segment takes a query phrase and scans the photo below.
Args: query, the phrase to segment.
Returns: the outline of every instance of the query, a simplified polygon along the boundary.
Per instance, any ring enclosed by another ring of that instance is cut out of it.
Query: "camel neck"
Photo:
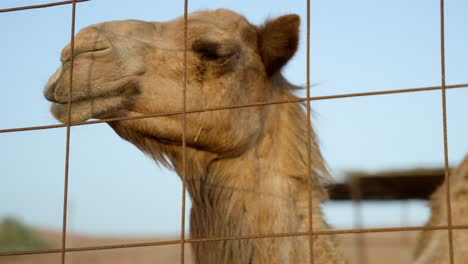
[[[302,105],[295,103],[265,106],[266,121],[263,134],[255,145],[237,157],[212,160],[204,175],[192,176],[187,183],[192,201],[191,222],[191,236],[195,238],[205,238],[258,235],[280,233],[307,232],[309,227],[308,214],[309,183],[313,186],[312,191],[315,204],[312,212],[316,227],[325,227],[318,203],[324,198],[324,193],[314,176],[309,180],[307,173],[307,121]],[[213,242],[193,245],[196,263],[303,263],[308,256],[307,236],[302,237],[235,241]],[[322,161],[314,139],[311,139],[313,148],[312,153],[317,170],[323,169]]]

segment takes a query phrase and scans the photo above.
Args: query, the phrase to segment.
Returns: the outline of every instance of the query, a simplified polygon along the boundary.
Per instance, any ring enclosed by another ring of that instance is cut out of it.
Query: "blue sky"
[[[384,1],[358,0],[350,1],[320,0],[311,2],[311,64],[312,96],[434,86],[440,85],[439,0],[398,0]],[[159,167],[128,143],[123,141],[105,124],[72,127],[69,202],[69,230],[97,234],[154,234],[177,233],[180,228],[181,183],[175,173]],[[312,102],[314,114],[313,121],[326,160],[333,173],[338,177],[348,170],[376,171],[386,169],[443,165],[442,101],[440,91],[317,101]],[[0,31],[2,35],[0,46],[1,97],[0,102],[0,129],[58,123],[49,115],[49,105],[42,96],[42,88],[59,64],[59,52],[70,40],[71,6],[61,6],[52,8],[0,14]],[[65,143],[65,128],[49,130],[0,134],[0,217],[13,214],[30,224],[60,229],[61,224]],[[246,16],[252,23],[260,24],[267,18],[294,12],[302,17],[300,50],[283,71],[290,82],[304,86],[306,78],[306,1],[263,1],[191,0],[189,6],[190,11],[223,7],[232,9]],[[183,1],[114,1],[94,0],[78,5],[76,25],[78,30],[90,24],[109,20],[134,19],[162,21],[183,15]],[[466,33],[468,2],[461,0],[446,0],[446,60],[447,84],[468,83],[468,37]],[[449,160],[452,165],[457,164],[468,151],[467,89],[447,90]],[[41,3],[46,1],[7,1],[0,2],[0,8]],[[377,220],[384,214],[383,210],[369,216]]]

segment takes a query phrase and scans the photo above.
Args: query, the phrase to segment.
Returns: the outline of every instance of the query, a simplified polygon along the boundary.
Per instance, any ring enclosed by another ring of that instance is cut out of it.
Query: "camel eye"
[[[198,54],[203,60],[214,61],[223,61],[235,54],[238,50],[234,44],[226,43],[222,43],[206,40],[195,40],[192,45],[192,50]]]
[[[220,58],[221,57],[219,53],[220,48],[220,44],[219,44],[215,42],[204,41],[198,40],[199,41],[195,41],[192,45],[192,50],[200,55],[202,59],[207,60],[216,60]]]

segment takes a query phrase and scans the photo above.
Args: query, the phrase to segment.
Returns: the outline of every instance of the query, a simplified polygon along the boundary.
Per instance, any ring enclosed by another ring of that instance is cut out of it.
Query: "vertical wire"
[[[446,95],[446,87],[445,64],[445,15],[444,0],[440,0],[440,34],[441,56],[441,84],[443,121],[443,129],[444,151],[444,168],[446,199],[448,235],[450,263],[454,264],[453,243],[453,232],[452,221],[451,206],[450,183],[449,172],[448,149],[447,124]]]
[[[63,203],[62,233],[61,242],[61,264],[65,264],[65,254],[67,231],[67,221],[68,199],[68,189],[69,171],[70,149],[71,120],[72,102],[73,79],[74,63],[74,41],[75,29],[76,7],[76,1],[74,0],[72,2],[72,16],[71,25],[70,60],[70,78],[68,98],[68,111],[66,131],[66,140],[65,163],[64,190]]]
[[[313,208],[313,195],[312,190],[314,181],[312,180],[311,157],[311,139],[312,135],[311,126],[311,120],[310,97],[310,0],[307,0],[307,38],[306,71],[307,100],[306,102],[307,114],[307,161],[308,185],[308,207],[309,229],[309,258],[310,264],[314,263],[313,223],[313,216],[312,212]]]
[[[181,250],[180,263],[184,264],[185,258],[185,218],[186,196],[186,173],[187,175],[186,167],[187,169],[186,162],[186,117],[187,113],[186,104],[187,77],[187,69],[188,35],[188,0],[184,0],[184,72],[183,77],[184,81],[183,94],[183,103],[182,101],[183,108],[182,131],[182,187],[182,205],[181,228],[181,244],[180,242]]]

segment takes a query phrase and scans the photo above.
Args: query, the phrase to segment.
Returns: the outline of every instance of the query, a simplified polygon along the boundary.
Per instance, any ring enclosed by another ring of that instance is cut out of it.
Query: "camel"
[[[313,206],[312,210],[314,230],[327,228],[320,207],[320,202],[327,198],[322,182],[329,178],[315,135],[312,130],[311,149],[307,148],[307,117],[303,103],[282,104],[191,113],[186,115],[186,154],[187,166],[185,179],[192,204],[190,216],[190,238],[211,238],[297,232],[307,232],[309,228],[308,188],[312,189]],[[106,22],[89,26],[75,36],[73,89],[70,96],[72,104],[71,122],[81,122],[92,118],[101,119],[183,111],[184,65],[184,19],[181,17],[164,23],[132,20]],[[242,105],[250,103],[298,99],[292,92],[299,87],[290,84],[281,73],[281,69],[296,52],[298,45],[300,17],[292,14],[273,19],[258,27],[251,24],[242,16],[227,9],[191,13],[188,17],[186,110]],[[309,263],[309,235],[300,235],[293,237],[248,239],[191,243],[194,263],[204,264],[217,263]],[[182,114],[108,122],[118,135],[133,144],[156,161],[173,169],[182,177],[183,173]],[[67,101],[69,93],[71,48],[68,44],[61,53],[61,66],[45,86],[44,95],[52,103],[51,112],[58,121],[67,122]],[[321,235],[313,237],[314,263],[345,263],[332,236]],[[308,178],[308,150],[312,158],[312,178]]]
[[[450,263],[449,254],[448,232],[445,229],[440,231],[423,231],[419,239],[419,242],[415,251],[415,264],[428,264],[437,263],[439,264]],[[466,204],[468,200],[468,154],[457,168],[452,171],[450,177],[451,216],[453,225],[464,225],[468,224],[468,212]],[[447,225],[446,187],[444,183],[435,191],[431,198],[430,204],[431,210],[431,216],[426,226],[438,226]],[[459,264],[468,263],[468,251],[466,247],[468,240],[467,230],[463,230],[453,229],[454,262]]]

